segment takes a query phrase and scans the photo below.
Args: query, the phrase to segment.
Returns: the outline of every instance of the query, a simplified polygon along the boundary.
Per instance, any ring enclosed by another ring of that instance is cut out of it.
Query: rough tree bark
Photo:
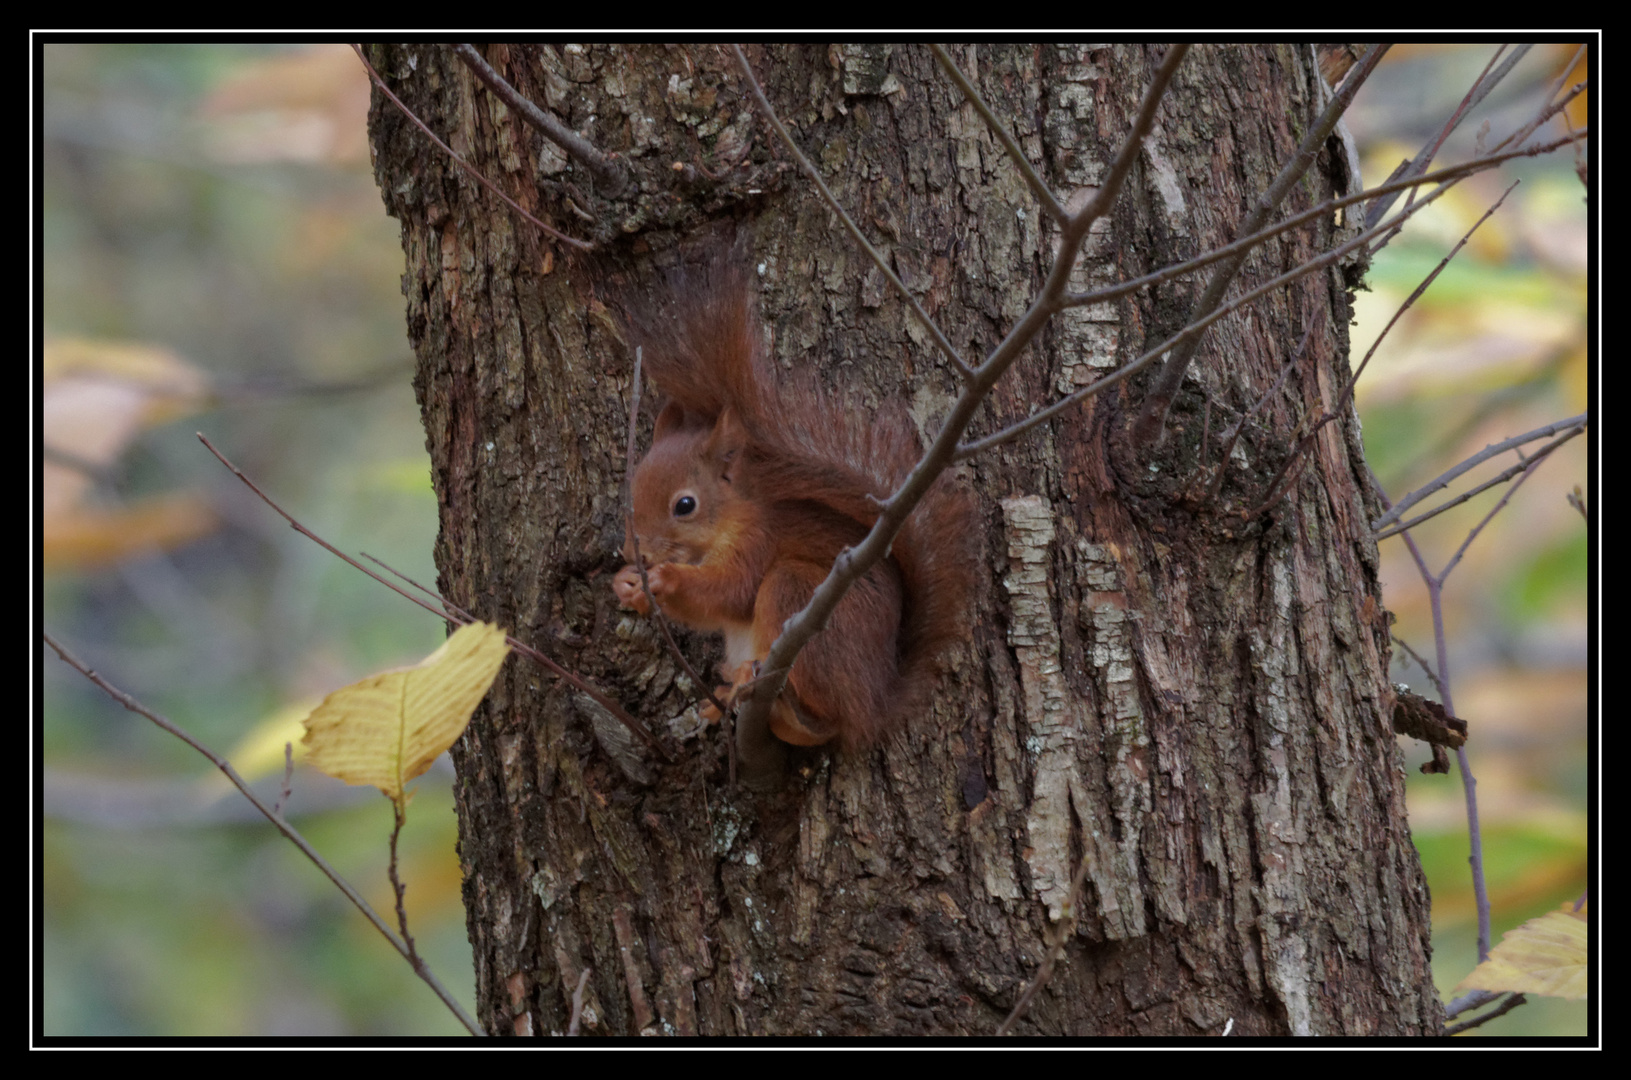
[[[1017,1031],[1061,1036],[1246,1034],[1432,1034],[1442,1021],[1428,968],[1428,894],[1407,829],[1401,757],[1388,723],[1387,642],[1356,417],[1324,428],[1285,498],[1247,521],[1305,422],[1331,404],[1347,371],[1348,284],[1337,270],[1312,275],[1210,329],[1156,448],[1130,451],[1124,435],[1146,385],[1142,377],[967,465],[985,554],[975,627],[929,713],[865,756],[801,750],[787,790],[765,797],[727,787],[723,738],[669,724],[691,700],[654,627],[614,604],[631,362],[606,305],[701,235],[734,229],[753,258],[772,355],[785,367],[811,369],[858,410],[898,394],[928,431],[944,413],[956,381],[887,283],[844,234],[754,110],[727,52],[711,46],[483,46],[481,52],[518,90],[629,166],[631,181],[617,196],[497,100],[445,46],[369,48],[385,81],[462,156],[532,212],[597,247],[578,254],[542,236],[447,159],[376,92],[371,122],[380,188],[402,226],[409,325],[440,513],[440,589],[607,688],[677,749],[673,763],[639,749],[596,706],[529,664],[511,661],[454,752],[467,909],[481,1018],[492,1033],[564,1031],[585,966],[584,1031],[617,1034],[990,1034],[1034,975],[1080,859],[1089,861],[1078,921],[1056,973]],[[999,146],[922,46],[751,47],[747,52],[774,105],[842,201],[957,346],[977,361],[1023,312],[1049,266],[1053,231]],[[1116,211],[1091,234],[1077,278],[1083,286],[1122,280],[1224,243],[1320,108],[1309,47],[1197,47],[1183,63]],[[1007,46],[952,49],[1063,201],[1095,184],[1123,137],[1162,48]],[[998,387],[972,434],[986,434],[1108,371],[1180,326],[1201,284],[1189,277],[1115,305],[1065,312]],[[1243,272],[1248,288],[1330,246],[1330,221],[1258,248]],[[1223,433],[1280,378],[1306,334],[1308,349],[1234,443],[1218,494],[1207,494]],[[1337,166],[1321,161],[1285,207],[1300,210],[1329,194]],[[716,658],[705,638],[680,638],[699,669]]]

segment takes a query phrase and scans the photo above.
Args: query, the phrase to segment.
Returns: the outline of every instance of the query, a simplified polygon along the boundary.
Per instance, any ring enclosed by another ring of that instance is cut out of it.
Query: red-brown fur
[[[733,688],[747,681],[789,618],[803,607],[842,549],[860,542],[877,518],[876,500],[889,496],[921,454],[902,410],[895,406],[854,419],[804,380],[777,384],[763,360],[750,287],[740,275],[714,266],[704,280],[673,281],[662,305],[630,321],[631,344],[641,346],[646,371],[665,398],[649,452],[635,472],[630,533],[638,536],[653,596],[668,615],[687,625],[747,642],[750,656],[726,659]],[[911,712],[924,706],[935,682],[937,657],[963,633],[973,574],[971,502],[965,493],[943,477],[921,502],[896,539],[889,559],[875,566],[840,601],[827,626],[801,652],[771,718],[772,731],[785,741],[814,746],[836,739],[845,751],[869,747]],[[644,612],[649,608],[631,565],[613,583],[622,604]],[[675,515],[677,500],[687,494],[698,502],[690,515]]]

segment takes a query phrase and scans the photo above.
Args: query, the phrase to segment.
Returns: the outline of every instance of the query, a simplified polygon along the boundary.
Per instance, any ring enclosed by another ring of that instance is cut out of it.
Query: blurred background
[[[193,435],[199,430],[302,522],[348,552],[366,551],[430,585],[436,517],[403,322],[398,234],[372,182],[365,129],[369,84],[345,46],[54,44],[43,46],[43,620],[47,631],[113,682],[228,756],[270,798],[282,787],[284,743],[300,740],[300,720],[326,693],[383,668],[418,662],[444,639],[442,624],[294,533],[212,458]],[[53,1035],[454,1035],[463,1029],[351,906],[193,751],[117,705],[47,651],[41,665],[43,1032]],[[1474,178],[1435,203],[1377,258],[1359,302],[1355,363],[1407,295],[1515,178],[1524,181],[1382,343],[1357,394],[1372,468],[1395,499],[1487,444],[1586,410],[1587,210],[1574,156],[1566,151]],[[1470,546],[1444,588],[1455,712],[1470,721],[1495,936],[1580,894],[1588,884],[1587,527],[1564,497],[1577,485],[1592,499],[1583,437],[1554,452]],[[1395,47],[1348,114],[1370,185],[1418,151],[1490,59],[1493,46]],[[469,1010],[474,1006],[446,759],[419,783],[402,843],[409,918],[422,953]],[[1445,996],[1473,967],[1475,927],[1460,776],[1421,776],[1429,748],[1405,738],[1413,831],[1433,888],[1435,974]],[[392,810],[375,790],[347,788],[296,765],[289,817],[382,913],[393,906],[385,871]],[[1575,53],[1575,46],[1536,46],[1438,156],[1442,164],[1470,157],[1482,120],[1498,139],[1523,122]],[[1435,646],[1426,589],[1402,541],[1382,541],[1386,596],[1398,636],[1431,662]],[[1584,1034],[1587,1003],[1535,997],[1477,1035]],[[1506,489],[1485,494],[1414,530],[1430,569],[1437,573]],[[1434,698],[1430,680],[1400,650],[1393,677]],[[1510,455],[1473,473],[1466,487],[1514,462]],[[1582,97],[1570,120],[1588,122]]]
[[[44,624],[61,642],[125,690],[229,757],[271,799],[282,785],[284,742],[300,743],[302,717],[328,693],[376,670],[418,662],[446,637],[441,622],[347,566],[289,528],[218,463],[193,436],[199,430],[292,514],[344,551],[370,553],[430,586],[436,515],[404,327],[399,238],[372,180],[365,127],[369,83],[349,47],[54,45],[43,48],[43,277],[45,334]],[[111,701],[51,653],[44,659],[44,1031],[53,1034],[413,1035],[463,1030],[370,925],[196,753]],[[418,786],[401,844],[411,930],[442,982],[473,1008],[473,977],[460,900],[449,767],[444,760]],[[380,794],[296,769],[289,817],[391,922],[386,860],[393,812]]]
[[[1355,366],[1403,301],[1516,179],[1522,181],[1382,342],[1356,393],[1369,464],[1395,501],[1488,445],[1586,411],[1591,360],[1587,347],[1588,253],[1585,193],[1572,151],[1515,162],[1465,181],[1425,210],[1376,259],[1357,301],[1352,354]],[[1444,584],[1443,601],[1452,704],[1473,732],[1466,748],[1477,790],[1494,945],[1504,932],[1580,896],[1588,886],[1588,529],[1566,497],[1578,484],[1592,507],[1586,436],[1554,450],[1467,548]],[[1359,94],[1347,120],[1361,149],[1364,183],[1379,184],[1435,134],[1496,51],[1482,46],[1396,46]],[[1432,894],[1435,978],[1445,999],[1478,961],[1466,811],[1459,770],[1424,776],[1417,767],[1431,756],[1425,744],[1401,738],[1408,769],[1412,835],[1422,855]],[[1536,46],[1444,146],[1435,163],[1446,166],[1472,157],[1485,119],[1491,145],[1529,121],[1579,46]],[[1380,541],[1385,604],[1397,617],[1393,634],[1434,665],[1434,634],[1427,589],[1402,537]],[[1430,573],[1441,574],[1464,541],[1509,489],[1503,484],[1411,530]],[[1527,1004],[1469,1034],[1486,1036],[1585,1034],[1587,1002],[1531,996]],[[1396,647],[1392,677],[1425,696],[1440,698],[1422,668]],[[1508,453],[1466,474],[1446,495],[1470,489],[1518,462]],[[1584,94],[1566,115],[1577,129],[1591,123]],[[1568,73],[1567,87],[1590,77],[1584,57]],[[1540,130],[1550,140],[1566,133],[1559,117]]]

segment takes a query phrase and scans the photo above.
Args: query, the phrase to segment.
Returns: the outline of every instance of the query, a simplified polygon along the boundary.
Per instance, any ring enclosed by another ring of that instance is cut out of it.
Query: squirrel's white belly
[[[743,663],[758,659],[753,655],[752,644],[752,625],[743,625],[738,628],[727,628],[724,633],[725,645],[725,655],[720,669],[727,679]]]

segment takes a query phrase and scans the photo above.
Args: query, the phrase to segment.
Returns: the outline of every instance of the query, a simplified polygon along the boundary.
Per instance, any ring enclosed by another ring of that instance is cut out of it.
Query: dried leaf
[[[1409,691],[1407,687],[1398,684],[1394,687],[1396,700],[1392,716],[1394,730],[1437,746],[1460,747],[1466,743],[1468,728],[1466,721],[1449,715],[1441,704]]]
[[[1572,911],[1572,904],[1566,904],[1560,909],[1529,921],[1504,935],[1502,941],[1492,949],[1487,959],[1456,987],[1456,991],[1479,990],[1535,994],[1578,1000],[1587,994],[1587,926],[1584,908],[1577,914]]]

